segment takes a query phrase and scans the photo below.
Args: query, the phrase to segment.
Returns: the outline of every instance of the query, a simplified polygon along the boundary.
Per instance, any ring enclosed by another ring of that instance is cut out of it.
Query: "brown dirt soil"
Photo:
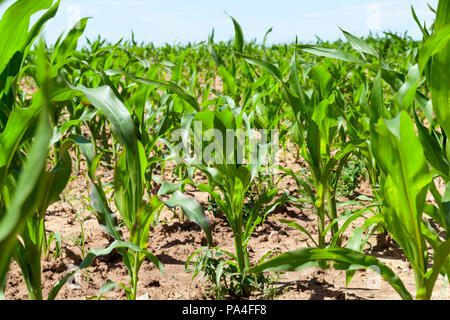
[[[192,274],[185,271],[185,262],[193,252],[206,244],[203,232],[196,224],[186,221],[182,223],[172,211],[164,209],[160,216],[161,223],[151,229],[148,250],[156,255],[164,265],[165,273],[161,274],[153,264],[144,262],[139,274],[138,295],[145,299],[165,300],[208,299],[206,279],[199,276],[192,280]],[[105,248],[109,242],[89,207],[88,193],[84,176],[79,172],[63,194],[63,200],[52,205],[48,210],[46,218],[46,232],[60,232],[62,236],[62,246],[60,258],[55,259],[51,258],[42,264],[42,281],[46,298],[53,286],[65,275],[70,265],[78,265],[82,260],[80,247],[75,245],[75,239],[80,233],[80,224],[75,215],[89,217],[84,224],[86,246],[85,251],[96,248]],[[348,299],[352,300],[375,299],[401,299],[391,286],[372,271],[357,271],[349,287],[345,286],[345,272],[332,269],[324,270],[310,269],[282,274],[276,277],[273,285],[276,292],[275,299],[317,299],[324,300]],[[300,208],[287,204],[269,215],[263,225],[256,228],[249,243],[250,260],[255,263],[268,251],[285,252],[309,246],[307,236],[297,230],[279,222],[278,219],[288,219],[296,222],[306,228],[315,238],[317,234],[316,217],[309,207]],[[70,288],[65,284],[56,299],[86,299],[97,296],[101,286],[108,280],[127,284],[129,280],[126,269],[119,254],[114,252],[108,256],[97,258],[88,269],[82,271],[79,280],[81,285],[79,289]],[[394,243],[373,236],[369,241],[371,248],[364,251],[378,258],[396,272],[411,293],[415,294],[413,273],[400,248]],[[12,262],[6,289],[6,299],[28,299],[28,292],[17,263]],[[217,218],[208,212],[213,225],[214,245],[233,252],[234,244],[231,229],[223,218]],[[298,171],[302,166],[302,162],[298,163],[290,151],[281,156],[282,166]],[[208,203],[208,195],[189,187],[186,194],[197,199],[206,210]],[[278,186],[292,195],[298,195],[295,181],[285,177]],[[107,299],[125,299],[125,291],[118,286],[114,291],[104,294]],[[113,172],[101,168],[97,173],[104,183],[113,181]],[[370,187],[367,181],[362,181],[357,193],[371,195]],[[356,227],[361,226],[363,222],[359,221],[352,224],[344,235],[344,239],[348,238]],[[434,299],[438,298],[444,281],[439,277],[435,290]],[[265,298],[261,292],[256,292],[249,299],[258,299]],[[450,288],[442,295],[443,299],[450,299]],[[339,210],[349,209],[345,206]],[[125,237],[128,233],[123,229]],[[51,253],[55,249],[52,244]]]

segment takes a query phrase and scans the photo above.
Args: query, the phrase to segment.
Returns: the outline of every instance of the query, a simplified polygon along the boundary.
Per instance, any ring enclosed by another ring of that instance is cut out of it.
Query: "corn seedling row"
[[[231,294],[237,297],[247,297],[267,284],[274,273],[296,271],[308,267],[346,269],[346,284],[350,283],[357,269],[374,269],[404,299],[431,299],[438,278],[448,279],[450,268],[450,205],[450,149],[447,138],[450,133],[450,1],[439,0],[434,25],[426,28],[412,9],[412,15],[423,35],[422,42],[387,32],[384,37],[362,39],[342,30],[346,41],[327,42],[266,45],[271,29],[265,35],[262,45],[246,41],[240,23],[230,16],[235,35],[232,41],[215,43],[213,30],[205,43],[156,47],[152,44],[138,44],[134,39],[111,44],[99,37],[79,49],[78,43],[89,20],[84,18],[50,46],[40,38],[44,24],[56,15],[61,2],[22,0],[14,3],[4,12],[0,25],[0,298],[8,289],[6,285],[12,261],[17,262],[31,299],[54,299],[72,275],[90,266],[96,258],[118,252],[130,280],[118,283],[108,280],[100,290],[98,298],[120,286],[130,301],[138,298],[139,273],[144,261],[150,261],[163,274],[165,268],[156,255],[148,250],[152,227],[161,223],[160,217],[162,210],[172,210],[180,221],[189,220],[200,226],[206,245],[191,253],[185,267],[195,275],[204,274],[212,286],[216,299]],[[89,207],[109,242],[109,246],[84,251],[84,230],[82,225],[82,262],[58,281],[46,298],[42,295],[42,261],[52,256],[57,259],[61,250],[61,233],[47,233],[46,215],[51,204],[66,199],[65,192],[76,174],[82,174],[89,192]],[[249,256],[249,242],[256,231],[275,210],[283,210],[287,204],[313,211],[317,231],[315,235],[293,220],[279,220],[308,237],[308,247],[288,252],[266,252],[258,262]],[[391,268],[364,250],[376,231],[389,234],[405,255],[414,273],[415,297]],[[200,202],[188,194],[188,188],[207,193],[215,214],[221,213],[232,234],[235,249],[229,251],[215,245],[213,225]],[[367,179],[373,194],[342,200],[341,192],[353,193],[359,178]],[[277,161],[276,153],[289,151],[304,164],[300,169],[287,168]],[[298,191],[293,195],[279,186],[282,179],[294,180]],[[102,167],[114,170],[112,183],[103,183],[99,172]],[[23,80],[32,83],[33,92],[24,91]],[[34,25],[30,26],[31,16],[41,11]],[[360,224],[355,230],[349,227],[354,221]],[[443,191],[436,186],[439,182],[446,184]],[[347,188],[340,187],[347,182],[354,186]],[[351,209],[339,210],[349,204]]]

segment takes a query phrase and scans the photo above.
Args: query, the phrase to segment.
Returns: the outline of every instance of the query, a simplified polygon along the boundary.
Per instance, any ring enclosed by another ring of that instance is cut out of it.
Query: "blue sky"
[[[138,41],[153,42],[157,44],[180,42],[197,42],[206,40],[212,28],[215,28],[215,40],[227,40],[233,37],[233,26],[225,11],[238,20],[243,29],[245,38],[261,41],[267,29],[274,27],[268,42],[275,43],[294,41],[297,34],[301,42],[314,41],[317,36],[326,40],[333,40],[341,37],[339,27],[359,36],[385,31],[402,32],[406,31],[415,38],[420,39],[419,30],[412,17],[410,6],[414,6],[420,19],[429,25],[433,19],[433,15],[427,7],[427,1],[422,0],[248,0],[103,0],[63,0],[57,17],[46,26],[46,39],[53,43],[59,34],[81,17],[92,17],[88,24],[85,34],[88,38],[94,38],[99,34],[111,41],[116,41],[122,37],[130,38],[132,29]],[[8,1],[0,7],[0,15],[12,1]],[[428,0],[429,4],[436,8],[438,0]]]

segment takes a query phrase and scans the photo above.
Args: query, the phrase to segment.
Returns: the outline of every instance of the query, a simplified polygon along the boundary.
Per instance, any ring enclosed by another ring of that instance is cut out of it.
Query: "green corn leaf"
[[[53,203],[59,200],[59,196],[66,187],[71,175],[72,171],[72,162],[68,150],[64,146],[61,148],[60,159],[57,164],[53,170],[49,172],[45,172],[41,178],[42,187],[46,191],[40,199],[37,205],[37,209],[40,214],[44,214],[49,206]]]
[[[365,62],[361,60],[344,51],[338,49],[332,48],[327,48],[319,46],[311,45],[296,45],[297,47],[303,51],[319,56],[335,59],[348,62],[363,64]]]
[[[335,247],[337,243],[339,240],[340,235],[344,233],[348,227],[349,227],[350,223],[354,221],[368,210],[370,210],[372,207],[381,205],[381,203],[374,203],[362,209],[352,212],[348,215],[346,216],[341,214],[341,215],[330,224],[328,225],[326,229],[330,228],[336,223],[342,220],[344,222],[337,232],[334,234],[331,243],[330,247]],[[360,247],[356,248],[352,247],[353,244],[350,242],[348,242],[347,247],[354,250],[358,250],[359,248]],[[356,242],[357,237],[358,233],[354,234],[355,238],[352,240]],[[326,234],[327,230],[326,231],[325,229],[324,234]],[[362,232],[360,231],[356,231],[356,229],[354,230],[357,232]]]
[[[211,223],[207,216],[205,215],[201,206],[196,200],[188,197],[182,193],[178,189],[175,192],[171,194],[170,198],[167,200],[160,199],[164,204],[170,208],[181,207],[185,215],[192,221],[199,225],[204,231],[209,245],[211,245],[212,241],[211,228]]]
[[[28,160],[20,176],[15,192],[14,197],[5,215],[0,217],[0,251],[2,254],[0,261],[0,283],[3,283],[5,277],[9,267],[10,256],[15,246],[17,240],[16,235],[20,230],[27,217],[36,207],[39,201],[39,195],[42,195],[41,191],[40,178],[42,173],[45,168],[49,142],[52,134],[48,113],[45,107],[40,114],[38,125],[35,134],[35,140],[28,156]]]
[[[219,54],[215,48],[214,43],[214,30],[213,28],[211,35],[209,36],[208,43],[208,49],[210,54],[217,66],[221,66],[225,64],[223,59]]]
[[[333,84],[332,80],[332,76],[324,66],[320,65],[316,65],[311,69],[311,73],[312,77],[316,82],[319,86],[318,86],[321,98],[319,99],[323,100],[328,98]]]
[[[39,104],[37,101],[42,101],[37,94],[35,101],[31,107],[26,109],[16,108],[12,111],[9,117],[5,128],[0,135],[0,147],[2,151],[0,154],[0,189],[2,188],[6,177],[7,170],[15,152],[18,147],[22,142],[23,137],[34,121],[39,114]]]
[[[378,56],[378,54],[374,47],[363,40],[349,33],[342,29],[341,30],[353,48],[354,49],[359,52],[369,54],[376,57]]]
[[[224,83],[228,88],[233,96],[234,95],[235,95],[237,91],[237,87],[235,81],[235,79],[224,66],[219,66],[217,70],[219,72],[218,73],[224,81]]]
[[[186,57],[189,52],[189,50],[185,50],[180,56],[177,60],[176,65],[172,74],[170,81],[171,81],[178,84],[181,80],[182,78],[182,74],[184,62]]]
[[[30,17],[37,12],[44,9],[48,9],[52,4],[54,0],[44,0],[40,1],[28,0],[20,0],[22,1],[17,1],[9,7],[3,15],[0,24],[0,71],[2,71],[9,61],[17,51],[21,51],[27,43],[28,37],[28,32],[30,21]]]
[[[119,284],[116,283],[110,280],[107,280],[102,286],[99,291],[98,295],[97,296],[97,300],[101,299],[105,293],[113,291]]]
[[[439,248],[433,253],[434,262],[433,266],[425,276],[425,284],[428,289],[424,292],[418,292],[416,296],[419,299],[425,299],[429,300],[430,299],[437,279],[445,263],[448,263],[447,259],[450,254],[450,238],[448,240],[440,244]]]
[[[72,271],[67,273],[62,279],[57,282],[51,291],[48,297],[48,300],[54,300],[61,289],[68,280],[73,275],[81,270],[85,269],[90,266],[95,259],[100,256],[106,256],[110,254],[114,249],[123,249],[127,248],[135,252],[144,254],[148,260],[152,262],[160,271],[160,272],[164,274],[164,269],[162,264],[156,256],[146,250],[142,250],[136,245],[130,242],[118,241],[117,240],[112,243],[105,249],[93,249],[88,252],[85,259],[81,263],[76,269]]]
[[[122,240],[122,236],[120,226],[119,228],[117,219],[109,207],[102,185],[100,181],[96,181],[95,177],[96,161],[95,148],[91,141],[81,136],[74,136],[71,141],[78,146],[85,157],[87,162],[89,177],[93,183],[90,193],[90,197],[91,205],[97,213],[97,219],[102,229],[114,239],[117,240]]]
[[[425,40],[429,38],[430,36],[430,35],[427,29],[423,27],[419,20],[413,6],[411,4],[411,9],[413,17],[416,23],[420,29],[423,35],[423,37]]]
[[[445,216],[448,224],[450,224],[450,183],[447,183],[446,187],[442,200],[442,204],[445,212]]]
[[[109,86],[105,86],[92,89],[83,86],[75,87],[69,85],[72,89],[83,92],[92,104],[97,108],[104,112],[106,116],[111,123],[113,129],[118,136],[125,149],[118,161],[114,175],[115,193],[115,201],[117,206],[129,229],[133,226],[135,216],[141,206],[143,200],[144,186],[144,174],[147,163],[144,149],[141,143],[137,141],[135,126],[130,114],[126,107]],[[101,192],[94,187],[93,192]]]
[[[303,98],[302,90],[301,90],[299,78],[298,73],[297,61],[298,57],[297,56],[297,51],[295,47],[293,56],[291,60],[289,71],[289,82],[294,92],[297,96],[299,98]],[[297,121],[299,121],[298,118]]]
[[[281,72],[276,66],[269,62],[262,60],[260,60],[244,54],[237,53],[240,57],[244,58],[248,63],[256,65],[262,67],[274,76],[275,78],[281,82],[283,82],[283,77]]]
[[[69,85],[73,90],[80,91],[84,93],[93,106],[104,112],[118,136],[121,142],[126,148],[132,152],[137,152],[136,133],[134,123],[128,110],[113,92],[109,86],[104,86],[96,88],[87,88],[83,86],[76,87]]]
[[[450,164],[446,156],[445,152],[444,147],[441,142],[437,135],[438,134],[435,130],[431,131],[424,126],[420,122],[416,114],[415,113],[415,118],[416,126],[418,130],[419,138],[423,147],[425,156],[428,162],[433,168],[437,170],[442,177],[447,181],[449,180],[450,168]]]
[[[416,95],[416,91],[419,84],[420,74],[418,65],[413,65],[410,69],[407,74],[405,83],[402,86],[398,92],[397,99],[398,103],[402,106],[402,110],[409,110],[415,100]]]
[[[295,228],[301,232],[307,235],[309,239],[313,242],[316,247],[318,247],[319,246],[310,233],[303,227],[296,223],[296,222],[284,219],[279,219],[278,221],[291,227]]]
[[[389,120],[380,119],[372,135],[372,151],[378,163],[387,176],[383,186],[383,191],[385,202],[385,218],[387,230],[402,247],[416,272],[425,272],[426,265],[423,250],[423,240],[420,230],[421,219],[425,203],[425,199],[431,180],[431,175],[428,168],[420,141],[414,131],[414,125],[406,112],[402,111],[395,119]]]
[[[382,82],[381,71],[378,73],[374,83],[372,101],[372,107],[370,110],[370,120],[371,128],[373,128],[376,123],[379,119],[384,117],[384,103],[382,87]]]
[[[229,16],[232,20],[234,26],[235,32],[234,50],[238,52],[239,53],[243,53],[244,45],[244,38],[242,29],[238,22],[233,18],[234,17]]]
[[[121,230],[118,224],[117,217],[113,213],[109,207],[102,185],[98,181],[98,184],[93,184],[90,194],[90,199],[92,207],[96,210],[97,214],[97,219],[102,229],[114,239],[117,240],[122,240]]]
[[[320,176],[321,169],[320,164],[321,166],[321,135],[320,130],[316,122],[311,120],[308,125],[306,139],[308,152],[310,156],[308,162],[313,166],[314,174],[317,178]]]
[[[39,35],[41,32],[46,22],[55,17],[56,14],[59,8],[60,2],[60,0],[57,0],[54,5],[44,13],[35,24],[28,33],[26,44],[28,46],[30,46]]]
[[[362,269],[370,268],[378,272],[397,292],[403,299],[411,300],[412,296],[407,290],[402,282],[390,268],[375,258],[347,248],[331,248],[325,249],[305,248],[279,255],[271,259],[265,261],[249,269],[248,273],[258,273],[270,271],[278,272],[279,271],[295,271],[300,270],[314,266],[318,266],[317,262],[324,261],[331,261],[347,265],[348,267],[353,266]]]
[[[272,26],[271,28],[268,29],[265,34],[263,38],[262,46],[263,52],[264,50],[264,55],[263,60],[266,60],[267,56],[266,44],[268,37],[273,30]]]
[[[137,81],[147,85],[167,88],[173,91],[194,108],[195,111],[200,111],[200,107],[197,101],[194,97],[187,93],[179,86],[175,83],[171,81],[167,82],[156,80],[152,80],[134,76],[134,75],[121,71],[112,70],[108,70],[104,73],[108,75],[113,75],[122,74],[135,81]]]
[[[66,37],[61,43],[60,45],[56,47],[52,58],[52,63],[58,63],[64,60],[73,54],[76,49],[80,37],[84,32],[89,18],[84,18],[75,24],[75,25],[69,32]]]
[[[135,222],[135,216],[141,206],[143,193],[136,194],[134,197],[131,191],[130,181],[131,177],[128,173],[130,169],[127,162],[127,152],[124,150],[120,155],[115,167],[114,174],[114,191],[115,189],[114,200],[115,204],[123,219],[125,224],[129,230],[133,229]],[[135,203],[136,199],[139,203]]]
[[[447,40],[440,40],[439,43],[446,42],[442,49],[433,56],[431,72],[431,96],[433,105],[433,109],[438,120],[443,130],[450,137],[450,52],[450,1],[439,1],[435,23],[435,32],[432,37],[442,38]]]
[[[430,58],[434,56],[442,51],[447,47],[450,40],[450,24],[446,24],[448,25],[442,27],[435,32],[422,46],[420,52],[419,60],[419,64],[420,72],[422,73],[426,66]]]

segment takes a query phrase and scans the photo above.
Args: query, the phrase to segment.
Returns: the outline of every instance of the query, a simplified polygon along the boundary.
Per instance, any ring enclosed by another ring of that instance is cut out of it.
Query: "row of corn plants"
[[[375,269],[405,300],[414,298],[399,277],[386,265],[363,251],[374,232],[388,233],[403,250],[414,271],[417,299],[430,299],[439,276],[448,278],[450,245],[447,235],[449,227],[450,171],[447,135],[450,131],[449,97],[450,91],[450,3],[441,0],[435,10],[435,23],[427,30],[412,9],[412,14],[423,34],[422,43],[393,33],[381,38],[360,39],[343,30],[345,42],[279,45],[265,46],[272,29],[267,30],[262,45],[245,41],[242,28],[234,18],[230,17],[235,32],[234,41],[214,43],[214,31],[204,43],[156,47],[137,43],[134,39],[111,44],[100,38],[79,49],[78,43],[88,22],[86,17],[49,47],[38,38],[46,22],[56,15],[61,1],[20,0],[10,6],[0,21],[0,285],[0,297],[5,295],[8,271],[13,259],[20,268],[31,299],[43,299],[41,261],[48,254],[53,236],[46,231],[45,220],[48,206],[60,200],[72,177],[83,171],[89,193],[90,204],[110,244],[105,248],[91,249],[76,270],[69,272],[57,282],[46,298],[53,300],[72,274],[90,266],[96,257],[119,251],[130,281],[116,284],[109,282],[102,292],[120,285],[129,300],[138,298],[139,270],[146,259],[164,273],[163,264],[148,249],[151,227],[159,223],[159,213],[167,207],[178,214],[179,219],[189,219],[202,227],[208,245],[197,250],[186,260],[186,269],[207,275],[218,298],[231,293],[237,297],[249,296],[270,278],[270,272],[296,271],[308,267],[345,269],[348,284],[358,268]],[[293,221],[279,220],[309,237],[310,247],[279,254],[268,252],[256,262],[249,255],[248,245],[257,226],[263,224],[269,214],[287,203],[313,212],[316,218],[317,235]],[[234,242],[234,253],[214,246],[211,222],[198,201],[185,195],[187,185],[209,194],[231,229]],[[350,201],[339,196],[339,188],[352,161],[360,162],[371,185],[372,197],[356,197]],[[277,145],[282,153],[291,152],[306,165],[298,172],[277,164],[265,165],[269,154]],[[180,146],[211,149],[212,159],[196,158],[187,152],[180,154]],[[103,184],[98,172],[100,166],[114,170],[113,184]],[[291,195],[278,186],[283,179],[293,179],[299,191]],[[231,148],[218,136],[225,137],[229,131],[248,133],[243,139],[233,138]],[[278,137],[257,137],[251,132],[278,130]],[[202,132],[213,132],[211,139],[198,143],[197,124]],[[34,84],[35,92],[25,92],[21,84],[24,79]],[[251,209],[246,211],[247,194],[256,192]],[[30,27],[31,16],[41,11],[39,19]],[[172,139],[176,132],[182,132],[179,146]],[[443,180],[447,187],[442,194],[436,185]],[[349,225],[362,220],[361,226],[351,231]],[[197,172],[206,178],[202,183],[195,179]],[[341,211],[343,205],[350,205],[356,209]],[[433,202],[425,202],[428,192],[433,196]],[[352,234],[346,242],[344,232]]]

